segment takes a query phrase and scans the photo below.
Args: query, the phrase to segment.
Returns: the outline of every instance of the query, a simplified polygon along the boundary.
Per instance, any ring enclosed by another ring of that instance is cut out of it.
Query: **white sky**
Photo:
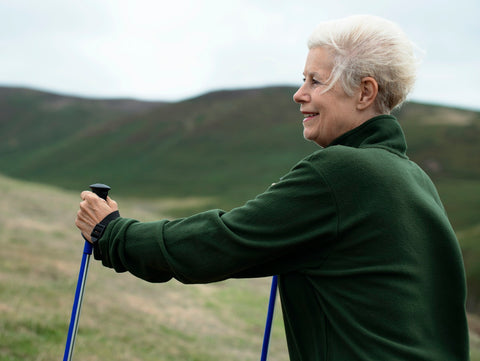
[[[0,86],[23,86],[60,93],[92,97],[128,97],[146,100],[181,100],[213,90],[275,85],[300,85],[307,48],[306,39],[320,21],[361,13],[383,16],[398,23],[412,40],[425,52],[416,87],[411,97],[415,100],[470,108],[480,110],[480,1],[476,0],[315,0],[80,0],[0,0]]]

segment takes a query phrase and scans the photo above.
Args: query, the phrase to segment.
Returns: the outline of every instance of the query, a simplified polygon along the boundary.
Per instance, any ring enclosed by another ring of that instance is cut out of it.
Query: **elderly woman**
[[[254,199],[231,211],[212,210],[181,219],[144,223],[118,216],[117,205],[111,198],[105,202],[90,192],[83,192],[76,224],[88,239],[95,225],[101,221],[107,225],[104,233],[94,237],[95,257],[119,273],[127,271],[149,282],[166,282],[173,277],[183,283],[207,283],[232,278],[279,276],[279,286],[290,360],[363,360],[368,361],[413,360],[449,361],[469,359],[465,306],[465,276],[458,243],[436,190],[428,176],[406,156],[406,140],[399,124],[389,112],[403,102],[414,83],[416,63],[411,44],[399,28],[391,22],[371,16],[355,16],[321,24],[310,37],[303,84],[293,97],[303,115],[304,137],[323,147],[295,165],[291,171]]]

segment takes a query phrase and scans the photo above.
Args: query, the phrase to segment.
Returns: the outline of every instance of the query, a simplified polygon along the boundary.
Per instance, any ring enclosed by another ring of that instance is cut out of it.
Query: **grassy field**
[[[74,359],[79,360],[187,360],[191,361],[232,360],[259,360],[269,292],[270,279],[236,280],[208,285],[184,286],[174,281],[166,284],[150,284],[139,280],[128,274],[119,275],[91,260]],[[83,244],[73,223],[79,199],[78,195],[52,188],[14,181],[0,176],[1,199],[0,204],[0,345],[0,360],[60,360],[63,356]],[[165,215],[163,206],[169,207],[173,201],[146,203],[119,200],[124,211],[130,215],[147,220]],[[273,360],[288,360],[280,311],[276,312],[270,353]],[[183,202],[187,208],[202,200],[188,199],[175,202],[177,207]]]
[[[208,361],[217,360],[259,360],[269,289],[270,279],[236,280],[208,285],[184,286],[174,281],[166,284],[150,284],[139,280],[128,274],[117,274],[92,260],[85,294],[74,359],[87,361],[100,360],[144,360]],[[63,355],[83,243],[73,223],[79,200],[78,194],[44,186],[11,180],[0,176],[1,193],[0,205],[0,361],[27,360],[60,360]],[[152,220],[169,214],[169,208],[200,207],[204,199],[135,200],[115,198],[120,204],[124,214],[144,220]],[[269,359],[282,361],[288,359],[282,321],[280,312],[276,312]],[[480,317],[470,315],[472,361],[480,361]]]

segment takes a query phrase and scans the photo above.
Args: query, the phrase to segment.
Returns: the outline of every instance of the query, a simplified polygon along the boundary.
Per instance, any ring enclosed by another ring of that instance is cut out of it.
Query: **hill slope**
[[[79,98],[53,94],[21,88],[0,88],[0,169],[2,173],[13,174],[21,169],[28,169],[28,164],[35,164],[36,159],[42,159],[43,155],[59,160],[63,158],[51,150],[61,144],[68,144],[71,137],[75,137],[91,128],[125,116],[137,114],[152,108],[161,106],[166,103],[142,102],[128,99],[98,100]],[[58,162],[56,166],[62,166]]]
[[[3,148],[0,159],[0,168],[6,174],[20,178],[59,185],[71,189],[80,189],[90,182],[99,179],[110,182],[119,193],[144,196],[149,194],[172,195],[217,195],[224,192],[229,197],[244,200],[262,190],[286,172],[294,163],[314,149],[314,145],[304,142],[301,136],[300,117],[296,107],[291,100],[291,90],[286,88],[231,92],[220,92],[177,103],[165,105],[143,113],[121,115],[108,113],[106,119],[93,122],[65,119],[71,124],[68,136],[63,137],[54,133],[30,145],[29,138],[39,133],[26,124],[15,135],[24,138],[29,147]],[[3,141],[10,142],[9,135],[1,129]],[[7,123],[18,121],[12,118]]]
[[[72,98],[20,89],[0,88],[0,172],[15,177],[59,186],[78,191],[93,182],[101,181],[110,184],[118,194],[145,197],[152,196],[203,196],[215,199],[208,206],[228,208],[238,205],[262,191],[270,184],[286,173],[297,161],[318,148],[302,138],[301,115],[291,97],[295,89],[288,87],[215,92],[176,103],[146,103],[123,100],[106,101]],[[480,112],[421,104],[408,103],[396,113],[407,135],[410,157],[421,165],[433,178],[439,188],[456,229],[475,225],[480,211],[479,192],[475,192],[480,182],[480,124]]]

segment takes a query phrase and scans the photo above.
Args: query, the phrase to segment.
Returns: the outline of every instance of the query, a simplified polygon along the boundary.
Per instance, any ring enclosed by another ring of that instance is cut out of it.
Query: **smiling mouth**
[[[303,113],[304,118],[303,121],[304,122],[309,120],[318,115],[320,114],[318,113]]]

